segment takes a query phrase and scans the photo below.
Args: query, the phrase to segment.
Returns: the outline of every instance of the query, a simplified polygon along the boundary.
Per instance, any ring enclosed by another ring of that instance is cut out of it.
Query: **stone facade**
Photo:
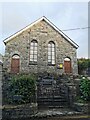
[[[0,108],[2,105],[2,71],[3,63],[2,60],[3,62],[2,56],[0,53]],[[0,109],[0,119],[2,119],[2,109]]]
[[[71,60],[72,73],[74,74],[78,74],[77,63],[77,54],[76,50],[77,48],[71,43],[66,39],[57,31],[48,23],[43,19],[44,20],[42,20],[36,24],[35,24],[31,27],[24,31],[18,35],[14,37],[5,43],[6,45],[4,61],[3,67],[6,68],[7,72],[11,72],[11,61],[12,57],[14,54],[18,54],[20,57],[20,73],[39,73],[37,72],[44,73],[44,72],[51,73],[55,73],[60,74],[64,73],[64,59],[67,57],[69,57]],[[38,46],[37,64],[33,65],[34,64],[30,64],[30,44],[33,39],[37,40]],[[49,41],[53,41],[55,44],[55,65],[48,65],[48,43]],[[63,68],[61,69],[57,67],[61,64],[63,65]]]
[[[0,53],[0,61],[2,64],[3,60],[3,57]]]
[[[25,104],[21,105],[14,105],[10,106],[12,105],[5,106],[3,107],[3,111],[2,118],[3,120],[7,120],[20,119],[26,119],[31,117],[31,116],[36,114],[37,112],[37,104],[35,103],[31,103],[33,104],[27,104],[23,105]]]

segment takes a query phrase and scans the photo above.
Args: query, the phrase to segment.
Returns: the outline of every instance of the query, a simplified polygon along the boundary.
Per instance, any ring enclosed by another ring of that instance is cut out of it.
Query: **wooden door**
[[[67,73],[71,73],[71,60],[69,61],[64,61],[64,72]]]
[[[11,65],[11,73],[19,73],[19,69],[20,65],[19,67],[20,62],[19,58],[12,58]]]

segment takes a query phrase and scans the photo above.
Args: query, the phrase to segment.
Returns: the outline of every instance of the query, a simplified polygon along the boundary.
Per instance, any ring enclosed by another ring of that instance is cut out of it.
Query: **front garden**
[[[36,86],[37,80],[37,76],[32,74],[33,75],[27,75],[21,74],[19,75],[14,75],[10,76],[8,82],[6,83],[8,83],[6,88],[5,91],[7,94],[6,98],[5,96],[5,102],[8,103],[4,106],[3,107],[3,113],[4,119],[9,118],[9,119],[31,117],[31,116],[36,114],[38,112],[37,99],[37,84]],[[75,105],[73,110],[76,110],[77,112],[81,112],[85,113],[85,111],[88,111],[88,103],[90,103],[90,80],[86,77],[82,77],[84,76],[80,77],[79,75],[78,80],[79,78],[78,90],[79,94],[77,94],[75,102]],[[67,76],[64,78],[68,79],[67,82],[67,84],[69,79],[69,83],[71,81],[69,75],[67,78]],[[75,79],[74,76],[73,78]]]

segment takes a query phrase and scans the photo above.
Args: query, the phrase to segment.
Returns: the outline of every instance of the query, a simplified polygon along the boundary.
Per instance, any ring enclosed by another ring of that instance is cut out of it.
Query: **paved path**
[[[43,110],[43,109],[38,111],[38,113],[36,115],[37,118],[33,120],[90,120],[90,116],[85,114],[85,115],[81,113],[68,108],[60,108],[62,109],[58,108],[60,109],[51,109],[47,110],[49,109]],[[37,119],[38,118],[40,119]]]

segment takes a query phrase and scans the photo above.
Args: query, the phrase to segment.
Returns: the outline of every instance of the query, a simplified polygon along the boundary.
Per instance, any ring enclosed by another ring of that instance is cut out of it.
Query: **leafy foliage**
[[[86,78],[82,78],[80,84],[81,97],[82,99],[86,101],[90,100],[90,80]]]
[[[86,71],[90,66],[90,59],[81,58],[79,59],[78,60],[78,70],[79,74],[83,74],[83,71]]]
[[[30,103],[32,97],[35,96],[35,92],[36,84],[35,86],[36,82],[36,77],[32,75],[16,75],[18,76],[13,76],[10,81],[9,84],[9,90],[11,98],[10,96],[10,102],[12,103],[16,102],[21,104],[22,103]]]

